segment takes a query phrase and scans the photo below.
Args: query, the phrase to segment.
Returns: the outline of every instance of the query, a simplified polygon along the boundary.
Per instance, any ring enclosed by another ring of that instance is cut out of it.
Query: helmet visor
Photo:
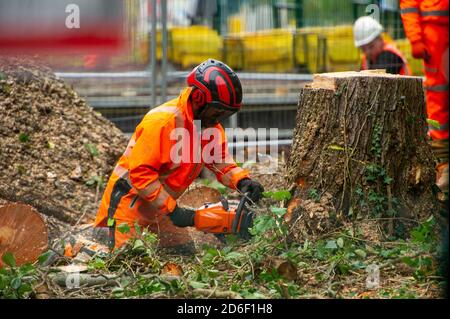
[[[200,114],[200,118],[202,122],[202,126],[212,126],[220,122],[234,114],[239,110],[236,108],[224,107],[223,105],[216,103],[210,103],[204,107],[204,110]]]

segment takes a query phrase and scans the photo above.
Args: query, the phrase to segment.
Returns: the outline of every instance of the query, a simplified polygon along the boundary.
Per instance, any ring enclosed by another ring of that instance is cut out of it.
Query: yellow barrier
[[[191,67],[199,64],[208,58],[222,59],[223,39],[219,36],[217,32],[206,26],[192,26],[190,27],[174,27],[169,30],[170,48],[168,56],[169,60],[185,68]]]
[[[234,69],[259,72],[292,72],[296,66],[303,66],[313,73],[328,71],[333,72],[359,70],[361,61],[361,52],[354,45],[352,24],[329,27],[308,27],[299,29],[295,32],[285,29],[276,29],[253,32],[235,33],[223,38],[215,31],[206,26],[174,27],[169,30],[169,44],[168,57],[170,61],[185,68],[194,66],[209,58],[222,59]],[[412,58],[410,45],[407,39],[392,40],[387,34],[383,34],[384,39],[389,42],[394,42],[408,60],[414,75],[423,75],[422,62]],[[241,20],[236,19],[228,21],[235,31],[242,29]],[[159,31],[157,35],[158,49],[158,60],[161,56],[161,35]]]
[[[313,73],[326,71],[331,72],[354,70],[359,69],[360,61],[360,54],[358,49],[354,47],[353,34],[353,27],[350,25],[341,25],[343,26],[323,27],[308,27],[297,30],[295,38],[295,46],[296,50],[295,55],[297,63],[305,66]]]
[[[288,72],[292,71],[294,66],[293,55],[293,34],[291,31],[282,29],[274,29],[248,33],[233,34],[224,39],[226,63],[233,68],[259,72]]]

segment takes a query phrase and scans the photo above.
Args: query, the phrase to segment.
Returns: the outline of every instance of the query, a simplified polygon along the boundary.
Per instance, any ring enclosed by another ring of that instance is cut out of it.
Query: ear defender
[[[205,106],[206,102],[206,97],[204,92],[199,89],[195,89],[192,93],[192,101],[196,103],[201,107]]]

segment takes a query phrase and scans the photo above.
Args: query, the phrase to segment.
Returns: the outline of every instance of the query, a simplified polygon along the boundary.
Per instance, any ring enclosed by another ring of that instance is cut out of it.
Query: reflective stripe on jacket
[[[448,24],[449,20],[449,0],[400,0],[401,15],[406,35],[411,42],[423,41],[422,24],[425,23],[444,24]]]

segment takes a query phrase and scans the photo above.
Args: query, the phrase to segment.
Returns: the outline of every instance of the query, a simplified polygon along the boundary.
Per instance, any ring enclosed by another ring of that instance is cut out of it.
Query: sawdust
[[[61,80],[57,79],[50,69],[33,60],[24,58],[2,57],[0,61],[0,170],[2,174],[0,180],[0,192],[6,200],[17,201],[16,199],[5,198],[5,194],[13,194],[15,198],[27,197],[29,201],[38,202],[44,206],[58,207],[60,213],[45,217],[50,229],[50,233],[54,235],[56,229],[66,225],[68,220],[75,224],[81,217],[85,221],[93,220],[102,194],[102,189],[110,174],[116,161],[126,145],[126,139],[120,130],[86,104],[81,97]]]

